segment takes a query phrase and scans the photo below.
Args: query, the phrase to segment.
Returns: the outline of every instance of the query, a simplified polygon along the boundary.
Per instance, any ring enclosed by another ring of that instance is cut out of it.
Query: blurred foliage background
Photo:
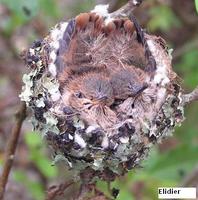
[[[14,112],[19,104],[19,100],[18,96],[20,92],[22,84],[21,80],[22,76],[27,70],[19,55],[23,49],[27,49],[35,39],[43,38],[47,34],[49,29],[61,20],[66,20],[76,15],[81,12],[90,10],[98,3],[110,3],[112,10],[118,8],[127,1],[121,0],[115,1],[99,0],[0,0],[0,110],[0,173],[3,160],[3,154],[6,142],[9,137],[14,119]],[[160,144],[152,149],[149,158],[142,163],[143,168],[132,171],[127,175],[114,182],[113,186],[120,189],[119,200],[153,200],[157,199],[157,188],[168,186],[179,186],[183,184],[188,176],[198,165],[198,103],[194,103],[185,110],[186,119],[182,126],[178,128],[172,137],[165,140]],[[135,14],[142,25],[150,33],[162,36],[173,50],[173,65],[175,70],[181,78],[183,87],[187,92],[192,90],[198,83],[198,15],[195,10],[198,5],[198,0],[145,0],[142,6],[135,11]],[[44,200],[46,189],[51,185],[63,182],[70,174],[63,165],[53,166],[50,151],[46,147],[38,134],[31,132],[31,124],[26,120],[22,132],[19,143],[15,162],[9,180],[5,200]],[[99,182],[98,187],[105,191],[107,190],[106,183]],[[68,199],[72,198],[72,194],[75,190],[75,188],[68,190]]]

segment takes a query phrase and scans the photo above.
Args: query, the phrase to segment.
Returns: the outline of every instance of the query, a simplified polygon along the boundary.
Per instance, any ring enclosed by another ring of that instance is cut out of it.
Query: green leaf
[[[60,12],[57,6],[57,2],[56,4],[55,0],[40,0],[40,6],[44,13],[48,15],[49,17],[54,18],[58,18],[60,16]]]
[[[165,180],[178,180],[178,182],[181,178],[181,172],[184,173],[192,170],[195,165],[197,161],[197,158],[198,146],[188,145],[189,144],[184,144],[179,146],[175,149],[162,154],[156,151],[154,156],[153,154],[145,163],[145,169],[150,176],[160,179]]]
[[[39,15],[41,21],[45,22],[49,21],[53,23],[54,19],[61,16],[61,14],[58,8],[57,3],[55,0],[0,0],[3,4],[3,5],[7,7],[9,11],[9,15],[5,18],[2,20],[0,20],[0,26],[6,35],[8,36],[14,32],[14,31],[30,21],[33,18]]]
[[[134,199],[130,191],[123,187],[120,191],[117,198],[115,199],[118,200],[134,200]]]
[[[58,174],[58,170],[56,166],[52,166],[51,163],[51,161],[44,152],[44,148],[42,148],[44,145],[44,143],[41,137],[38,133],[34,132],[30,132],[25,134],[25,142],[29,148],[29,159],[37,166],[40,171],[44,176],[49,178],[56,177]]]
[[[3,29],[4,33],[8,36],[17,28],[18,28],[23,25],[37,15],[39,10],[39,0],[29,1],[31,0],[1,0],[3,4],[7,7],[10,12],[9,16],[0,22],[0,25]]]
[[[43,200],[45,196],[43,187],[41,183],[35,182],[29,182],[28,187],[30,191],[36,200]]]
[[[195,5],[197,13],[198,13],[198,0],[195,0]]]
[[[68,8],[68,12],[70,12],[73,16],[73,14],[76,15],[80,13],[78,12],[87,12],[88,10],[92,10],[94,8],[95,4],[95,0],[80,0],[78,4],[74,4],[72,5]],[[72,10],[72,14],[71,12]]]
[[[173,27],[179,27],[181,25],[181,21],[179,19],[174,13],[170,7],[163,5],[159,5],[161,6],[156,6],[152,8],[149,12],[150,12],[151,18],[148,24],[149,29],[152,31],[158,30],[159,29],[163,31],[167,31],[171,29]]]
[[[40,135],[38,133],[34,132],[27,132],[25,135],[25,142],[29,148],[37,148],[37,147],[42,145],[42,139]]]
[[[34,198],[36,200],[43,200],[45,195],[44,194],[44,189],[41,182],[40,184],[39,182],[30,180],[26,173],[24,173],[24,171],[19,170],[15,170],[13,173],[13,177],[16,182],[18,182],[26,187],[29,192],[30,190],[30,192]]]
[[[185,109],[185,115],[186,119],[184,123],[183,123],[181,127],[177,127],[177,128],[174,135],[178,138],[176,139],[182,142],[188,145],[192,145],[197,143],[197,121],[198,105],[195,103]]]
[[[58,170],[56,166],[52,166],[51,163],[51,161],[45,156],[39,156],[41,157],[37,157],[39,158],[35,160],[35,163],[36,165],[39,169],[43,175],[49,178],[52,178],[57,176],[58,174]]]
[[[193,88],[197,86],[198,82],[198,76],[197,76],[194,74],[198,74],[198,70],[197,63],[198,52],[197,49],[193,49],[185,53],[182,57],[180,62],[176,65],[176,69],[181,77],[184,77],[184,84],[189,88]]]
[[[21,18],[26,19],[30,19],[35,16],[38,12],[39,6],[39,0],[33,0],[35,1],[27,0],[14,0],[16,1],[10,0],[2,0],[2,3],[7,6],[10,11],[14,14],[20,15]]]
[[[124,184],[119,180],[117,180],[112,183],[111,184],[111,188],[113,188],[113,187],[120,190],[117,198],[115,199],[118,200],[132,200],[134,199],[128,186],[128,183],[124,182]],[[98,187],[100,191],[101,191],[107,196],[111,197],[111,195],[108,190],[107,183],[104,181],[99,181],[101,180],[97,181],[97,189]],[[127,178],[126,181],[128,180]]]
[[[27,177],[25,173],[20,170],[15,170],[13,174],[13,176],[14,180],[19,182],[24,183],[27,181]]]

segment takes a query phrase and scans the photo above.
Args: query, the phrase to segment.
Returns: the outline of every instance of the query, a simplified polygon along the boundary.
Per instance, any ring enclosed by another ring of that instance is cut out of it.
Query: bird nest
[[[165,42],[161,38],[146,34],[141,28],[134,17],[114,17],[106,11],[106,7],[101,6],[88,13],[81,14],[67,22],[62,22],[56,25],[42,41],[35,41],[32,46],[27,52],[26,57],[27,66],[32,70],[23,76],[24,85],[20,97],[32,111],[32,116],[31,120],[34,128],[42,134],[55,153],[55,161],[63,160],[69,168],[81,174],[88,174],[89,179],[96,177],[106,180],[113,180],[117,176],[122,175],[128,171],[140,165],[141,161],[146,157],[153,144],[170,135],[176,126],[183,121],[183,107],[181,95],[181,89],[176,80],[177,76],[172,70],[171,61],[171,56],[167,50]]]

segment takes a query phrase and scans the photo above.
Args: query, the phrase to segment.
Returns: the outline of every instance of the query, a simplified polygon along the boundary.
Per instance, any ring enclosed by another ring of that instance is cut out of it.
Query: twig
[[[183,101],[185,105],[190,103],[194,101],[198,101],[198,87],[196,87],[192,92],[188,94],[184,94],[183,97]]]
[[[177,49],[178,50],[173,51],[173,58],[174,60],[177,59],[183,55],[187,52],[193,49],[194,49],[198,48],[198,38],[196,38],[186,44]]]
[[[74,181],[72,180],[70,181],[68,181],[59,185],[52,186],[48,189],[46,198],[44,199],[47,200],[53,200],[58,196],[60,196],[64,194],[65,190],[73,184],[74,184]]]
[[[116,9],[113,9],[117,6],[115,5],[118,5],[119,0],[111,0],[109,4],[110,4],[109,11],[110,12],[114,12],[112,11]]]
[[[0,200],[3,200],[5,189],[10,171],[12,166],[16,149],[20,133],[21,127],[23,122],[26,117],[26,105],[23,101],[19,110],[16,114],[16,123],[12,130],[11,135],[9,138],[7,146],[5,152],[5,163],[3,167],[2,173],[0,181]]]
[[[115,18],[119,17],[123,17],[123,16],[125,17],[130,15],[132,11],[140,5],[143,1],[144,0],[129,0],[129,2],[122,7],[116,11],[112,13],[111,12],[111,16],[112,18],[117,17]]]
[[[193,187],[191,186],[196,187],[198,186],[198,164],[193,171],[188,175],[187,175],[183,181],[182,186],[185,187]]]
[[[79,193],[76,199],[77,200],[83,200],[90,190],[90,188],[88,184],[82,183],[80,189]]]
[[[96,187],[96,183],[88,184],[82,183],[81,186],[78,197],[74,200],[85,200],[83,199],[92,200],[112,200],[115,198],[111,198],[106,195]],[[87,199],[86,196],[88,196],[88,192],[89,193],[93,192],[94,190],[94,195],[91,196],[91,197]],[[112,191],[108,191],[110,192],[110,195],[112,195]]]

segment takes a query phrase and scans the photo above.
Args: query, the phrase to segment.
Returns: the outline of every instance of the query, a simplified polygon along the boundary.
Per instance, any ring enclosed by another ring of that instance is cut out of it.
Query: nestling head
[[[147,88],[147,84],[145,82],[146,75],[144,75],[144,72],[140,69],[137,70],[135,67],[131,66],[126,66],[125,68],[121,68],[112,75],[111,83],[113,88],[114,94],[115,99],[126,99],[129,97],[133,97],[139,94],[145,89]]]
[[[79,113],[84,120],[91,124],[98,124],[102,127],[104,128],[112,126],[116,121],[116,115],[109,107],[114,103],[113,89],[108,77],[105,74],[101,73],[87,73],[80,77],[72,79],[67,86],[67,92],[69,89],[69,95],[68,102],[65,102],[65,104],[68,104]]]
[[[109,106],[113,104],[114,100],[113,93],[113,89],[108,77],[105,74],[101,73],[87,73],[82,76],[75,78],[68,83],[67,88],[68,91],[68,88],[71,94],[70,102],[73,106],[74,108],[78,108],[79,106],[82,108],[86,108],[90,109],[93,106]]]

